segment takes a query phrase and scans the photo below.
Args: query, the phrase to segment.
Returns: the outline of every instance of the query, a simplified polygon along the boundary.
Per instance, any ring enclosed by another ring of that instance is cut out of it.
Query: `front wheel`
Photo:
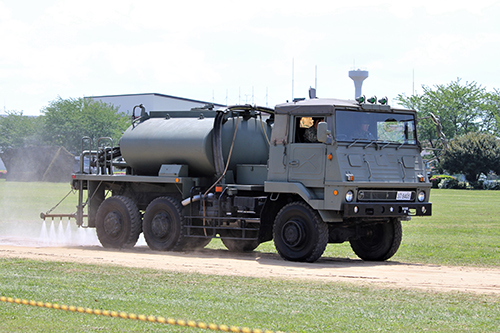
[[[383,261],[392,257],[398,251],[402,238],[402,229],[401,222],[397,219],[392,219],[384,223],[375,224],[364,227],[364,235],[356,239],[350,240],[351,247],[358,257],[366,261]]]
[[[293,202],[283,207],[277,215],[274,223],[273,234],[275,247],[282,258],[290,261],[309,262],[313,262],[320,258],[326,247],[328,240],[328,226],[321,218],[318,213],[303,202]]]

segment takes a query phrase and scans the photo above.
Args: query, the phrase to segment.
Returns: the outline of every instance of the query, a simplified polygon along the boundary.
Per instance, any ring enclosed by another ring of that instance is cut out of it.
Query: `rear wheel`
[[[193,237],[185,237],[184,244],[182,248],[184,250],[195,250],[202,249],[211,242],[211,238],[208,234],[207,229],[203,228],[203,219],[192,219],[191,226],[196,228],[191,228],[187,225],[185,225],[185,229],[188,229],[186,234],[190,236],[195,236]]]
[[[144,237],[149,247],[153,250],[161,251],[178,250],[182,248],[184,238],[183,235],[183,228],[184,220],[181,213],[181,206],[178,201],[171,197],[160,197],[153,200],[146,209],[143,220],[143,229]]]
[[[191,250],[200,250],[207,246],[211,241],[211,239],[209,238],[202,238],[186,237],[185,242],[186,243],[182,246],[182,250],[188,251]]]
[[[240,230],[223,229],[218,231],[220,235],[223,243],[229,251],[234,252],[250,252],[254,250],[254,249],[258,247],[259,243],[258,239],[252,240],[241,240],[242,236],[242,231]],[[247,237],[253,237],[257,238],[258,235],[258,231],[249,231]]]
[[[103,201],[98,209],[96,217],[96,230],[98,238],[103,247],[110,248],[130,248],[135,245],[141,231],[141,220],[139,211],[133,200],[127,197],[121,196],[113,196]]]
[[[398,251],[402,238],[402,229],[401,222],[397,219],[391,219],[385,223],[375,224],[365,227],[364,236],[360,237],[357,239],[350,240],[351,247],[358,257],[366,261],[383,261],[392,257]]]
[[[290,261],[309,262],[313,262],[320,258],[326,247],[328,240],[328,226],[321,218],[318,213],[306,204],[302,202],[293,202],[283,207],[277,215],[275,220],[273,229],[274,243],[278,252],[282,258]]]

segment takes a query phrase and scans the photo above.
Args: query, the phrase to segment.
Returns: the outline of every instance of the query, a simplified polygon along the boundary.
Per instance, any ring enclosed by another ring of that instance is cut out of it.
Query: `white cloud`
[[[243,95],[251,95],[253,87],[256,101],[263,100],[268,87],[270,104],[279,103],[291,97],[291,61],[295,58],[295,95],[307,95],[307,88],[314,83],[314,66],[318,65],[319,92],[321,96],[352,98],[353,85],[346,73],[354,63],[371,71],[365,86],[376,93],[395,95],[411,76],[412,69],[416,69],[418,79],[430,86],[436,79],[448,81],[470,74],[475,81],[494,87],[495,82],[486,73],[496,68],[500,42],[497,20],[500,9],[496,1],[480,0],[473,2],[459,0],[450,5],[428,0],[413,2],[386,0],[366,0],[346,2],[324,1],[305,3],[301,1],[257,1],[250,2],[220,1],[176,1],[91,0],[84,2],[47,0],[42,2],[28,1],[0,0],[0,63],[0,101],[5,100],[9,109],[37,110],[58,95],[69,97],[96,94],[158,92],[200,99],[225,98],[226,90],[234,102],[240,88]]]
[[[472,2],[469,0],[456,0],[452,2],[447,1],[425,0],[421,0],[419,1],[380,1],[380,5],[385,5],[393,14],[399,17],[407,18],[413,15],[415,11],[421,8],[424,9],[426,13],[433,15],[440,15],[448,13],[451,13],[462,10],[470,13],[478,15],[482,13],[497,2],[497,0],[477,0]]]
[[[413,49],[407,51],[405,55],[401,58],[400,63],[412,63],[416,66],[429,66],[433,67],[442,66],[448,67],[455,66],[459,69],[461,65],[474,65],[474,60],[490,53],[498,55],[498,50],[492,49],[491,45],[498,45],[500,42],[500,33],[479,33],[466,36],[459,34],[443,33],[441,34],[430,34],[420,35],[414,45]],[[481,63],[476,63],[477,66],[481,66]]]

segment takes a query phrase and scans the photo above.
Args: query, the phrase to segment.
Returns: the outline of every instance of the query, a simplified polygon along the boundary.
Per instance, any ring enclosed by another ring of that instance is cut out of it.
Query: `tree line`
[[[481,174],[493,172],[500,174],[500,90],[488,91],[476,82],[463,82],[459,79],[448,84],[436,85],[432,87],[422,85],[423,93],[409,96],[400,93],[395,100],[403,107],[416,110],[419,118],[417,129],[421,145],[435,160],[433,167],[437,172],[462,173],[471,184],[476,184]],[[63,146],[70,152],[77,154],[81,151],[81,138],[86,135],[94,140],[100,137],[111,137],[116,144],[122,133],[130,124],[129,117],[118,112],[117,108],[104,102],[81,98],[63,99],[59,97],[41,110],[41,117],[28,117],[17,111],[9,111],[5,117],[0,117],[0,151],[10,148],[43,145]],[[441,132],[447,137],[448,147],[443,155],[443,144],[432,117],[439,119],[442,127]]]
[[[500,176],[500,142],[498,138],[500,134],[500,90],[496,89],[490,91],[475,82],[468,82],[462,83],[460,78],[448,84],[430,86],[423,86],[423,93],[410,96],[399,94],[396,99],[404,107],[417,110],[420,119],[417,128],[420,141],[424,149],[428,149],[435,158],[435,170],[441,173],[445,171],[451,174],[459,173],[464,175],[467,181],[473,186],[478,186],[480,174],[488,175],[491,171]],[[436,130],[436,126],[432,119],[433,115],[438,118],[442,126],[442,131],[446,137],[448,144],[446,151],[441,156],[444,146]]]
[[[14,111],[6,111],[7,115],[0,118],[0,151],[4,151],[9,148],[20,148],[30,146],[63,146],[70,152],[77,154],[81,151],[82,137],[88,136],[94,141],[100,137],[110,137],[117,143],[122,133],[130,124],[129,117],[118,112],[118,108],[100,101],[82,98],[75,98],[63,99],[59,97],[41,110],[41,115],[36,117],[25,116],[22,112]]]

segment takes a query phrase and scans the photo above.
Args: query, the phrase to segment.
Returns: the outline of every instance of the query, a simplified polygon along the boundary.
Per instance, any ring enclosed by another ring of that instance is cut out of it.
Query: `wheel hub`
[[[282,230],[282,237],[287,246],[292,247],[296,247],[302,243],[304,239],[305,233],[302,225],[299,221],[291,220],[285,223]]]
[[[104,229],[105,233],[111,236],[116,236],[120,233],[123,224],[121,216],[118,212],[114,211],[107,214],[104,220]]]
[[[157,214],[153,219],[151,223],[151,229],[155,237],[160,237],[158,238],[164,237],[169,233],[171,224],[170,221],[168,214],[164,212]]]

